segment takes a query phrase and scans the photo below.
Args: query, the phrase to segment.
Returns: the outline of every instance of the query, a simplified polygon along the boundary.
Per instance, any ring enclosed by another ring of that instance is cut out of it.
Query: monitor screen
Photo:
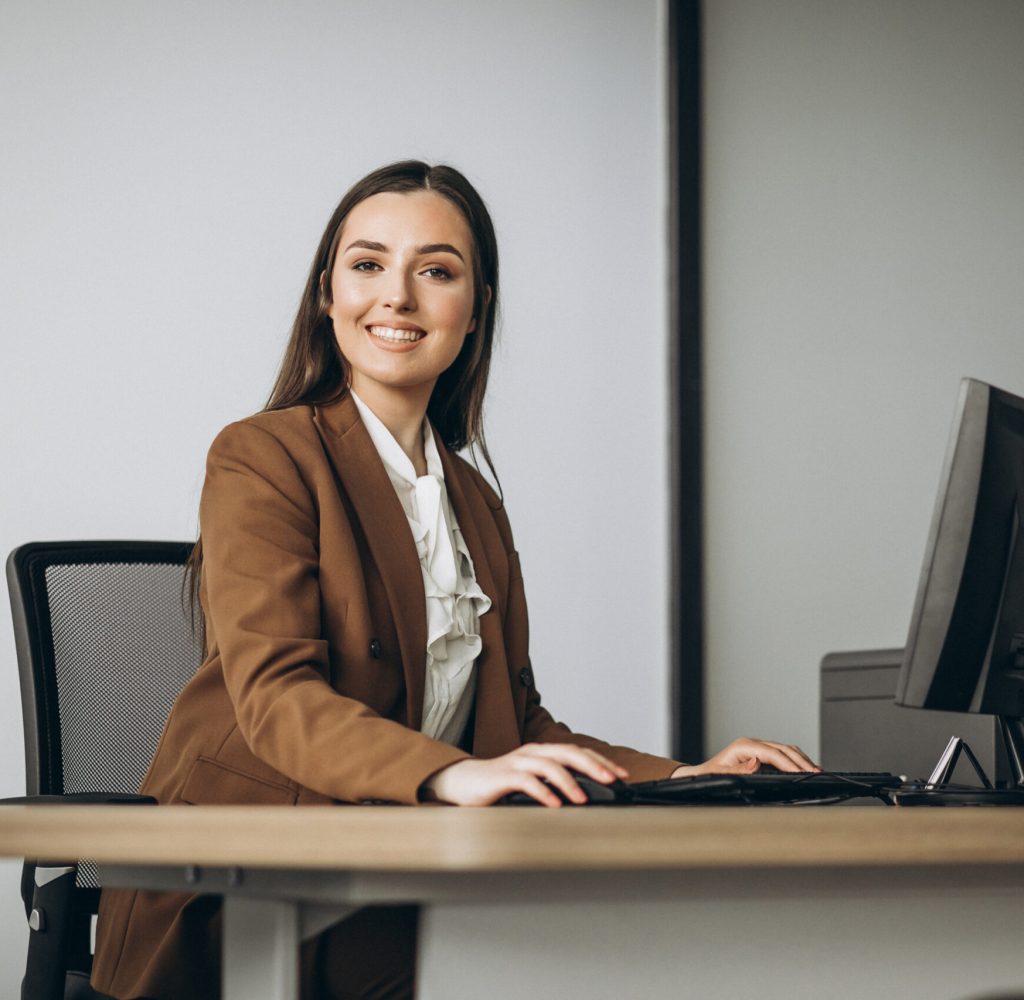
[[[963,379],[935,507],[896,696],[896,703],[912,707],[986,713],[1001,717],[1024,738],[1024,634],[1024,532],[1021,525],[1024,501],[1024,399],[976,380]]]

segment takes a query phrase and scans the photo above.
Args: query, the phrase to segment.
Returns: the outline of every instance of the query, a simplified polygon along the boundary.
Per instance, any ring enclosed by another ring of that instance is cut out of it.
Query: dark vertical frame
[[[670,464],[672,580],[671,639],[672,754],[678,759],[693,762],[705,759],[704,706],[703,476],[703,404],[701,264],[701,0],[668,0],[668,56],[670,288]]]

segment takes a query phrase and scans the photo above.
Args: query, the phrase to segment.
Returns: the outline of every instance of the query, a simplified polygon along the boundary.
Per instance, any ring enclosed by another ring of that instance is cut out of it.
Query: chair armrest
[[[152,796],[122,793],[93,793],[73,793],[62,795],[41,795],[0,798],[0,805],[99,804],[109,804],[140,805],[157,804],[157,800]]]

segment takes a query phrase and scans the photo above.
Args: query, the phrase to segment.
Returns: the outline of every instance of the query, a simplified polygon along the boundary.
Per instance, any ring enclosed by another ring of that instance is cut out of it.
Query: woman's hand
[[[563,802],[548,784],[561,791],[570,802],[584,804],[586,796],[572,775],[570,769],[604,784],[629,777],[626,770],[598,753],[574,744],[526,744],[500,757],[489,759],[466,759],[452,764],[431,776],[422,786],[421,792],[423,799],[461,805],[487,806],[510,793],[523,792],[545,806],[560,807]]]
[[[672,778],[708,774],[747,774],[757,772],[763,764],[770,764],[782,772],[818,771],[822,770],[804,754],[798,747],[775,742],[748,738],[741,738],[734,741],[713,757],[701,764],[693,765],[682,765],[672,773]]]

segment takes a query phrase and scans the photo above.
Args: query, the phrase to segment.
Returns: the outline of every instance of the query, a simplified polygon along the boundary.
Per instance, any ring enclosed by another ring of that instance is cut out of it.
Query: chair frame
[[[99,792],[65,794],[63,775],[63,757],[54,651],[45,574],[50,565],[120,563],[184,565],[193,548],[192,542],[112,541],[29,542],[12,550],[6,565],[20,681],[25,745],[26,797],[0,800],[7,803],[102,803],[153,804],[156,800],[148,796]],[[77,861],[26,859],[22,874],[21,891],[30,928],[26,974],[22,984],[22,1000],[69,1000],[73,997],[96,998],[102,996],[89,988],[87,978],[91,963],[90,922],[98,907],[99,889],[76,887]]]

